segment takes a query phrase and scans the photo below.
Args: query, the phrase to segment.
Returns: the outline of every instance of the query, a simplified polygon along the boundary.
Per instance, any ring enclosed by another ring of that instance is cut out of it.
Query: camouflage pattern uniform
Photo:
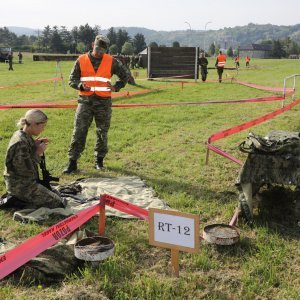
[[[71,143],[69,149],[69,159],[74,161],[79,158],[85,147],[88,130],[94,118],[96,125],[96,131],[97,139],[95,149],[95,158],[99,157],[104,158],[108,151],[108,132],[110,125],[112,110],[111,108],[112,104],[111,98],[103,98],[95,94],[89,96],[79,95],[78,101],[78,105],[75,116],[74,127]],[[125,86],[129,79],[130,73],[124,65],[120,61],[113,57],[113,60],[111,74],[117,75],[121,80],[116,82],[115,87],[116,91],[118,91]],[[69,85],[75,89],[80,90],[82,86],[82,82],[80,81],[81,73],[79,60],[77,60],[71,72],[69,79]],[[91,55],[91,51],[87,52],[96,73],[102,60]]]
[[[39,177],[38,165],[41,157],[36,154],[36,149],[35,142],[32,137],[31,137],[21,130],[17,130],[13,135],[8,146],[6,155],[4,175],[7,191],[9,194],[17,198],[22,202],[26,208],[33,208],[46,207],[51,208],[62,207],[62,198],[42,185],[38,183]]]

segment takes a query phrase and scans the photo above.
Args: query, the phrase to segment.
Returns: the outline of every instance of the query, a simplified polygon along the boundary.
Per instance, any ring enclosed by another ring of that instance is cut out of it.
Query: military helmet
[[[96,50],[100,50],[100,48],[103,48],[108,49],[110,42],[108,38],[106,36],[102,35],[98,35],[95,37],[94,46]]]

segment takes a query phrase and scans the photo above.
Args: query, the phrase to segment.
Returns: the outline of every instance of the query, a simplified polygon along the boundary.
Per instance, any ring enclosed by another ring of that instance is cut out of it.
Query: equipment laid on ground
[[[213,224],[205,226],[203,232],[203,239],[207,241],[207,242],[211,244],[222,245],[230,245],[234,244],[238,242],[240,238],[240,235],[235,225],[237,221],[238,215],[238,209],[236,209],[234,214],[229,224],[230,225],[224,224]]]

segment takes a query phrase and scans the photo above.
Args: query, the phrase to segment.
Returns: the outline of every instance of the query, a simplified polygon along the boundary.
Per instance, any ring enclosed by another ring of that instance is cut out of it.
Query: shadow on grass
[[[258,214],[255,219],[256,224],[263,227],[267,227],[271,232],[278,233],[282,238],[287,239],[299,239],[300,233],[300,191],[294,191],[291,187],[277,186],[272,186],[271,188],[263,190],[259,195]]]

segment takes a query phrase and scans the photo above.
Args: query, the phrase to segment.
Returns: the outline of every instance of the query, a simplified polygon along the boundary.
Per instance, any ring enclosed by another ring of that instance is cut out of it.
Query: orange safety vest
[[[79,56],[79,60],[81,75],[80,81],[85,83],[86,85],[91,87],[91,91],[79,91],[79,95],[90,96],[94,94],[98,96],[105,98],[111,97],[111,93],[110,80],[112,76],[111,72],[113,57],[107,54],[104,54],[101,62],[98,68],[97,72],[95,72],[94,68],[89,58],[88,53],[83,55]]]
[[[247,63],[248,62],[250,61],[250,57],[248,56],[245,58]]]
[[[235,62],[239,62],[240,58],[239,60],[239,57],[236,57],[235,60]]]
[[[217,64],[218,67],[222,67],[222,69],[225,65],[226,61],[226,56],[223,54],[220,55],[220,53],[217,58],[218,63]]]

